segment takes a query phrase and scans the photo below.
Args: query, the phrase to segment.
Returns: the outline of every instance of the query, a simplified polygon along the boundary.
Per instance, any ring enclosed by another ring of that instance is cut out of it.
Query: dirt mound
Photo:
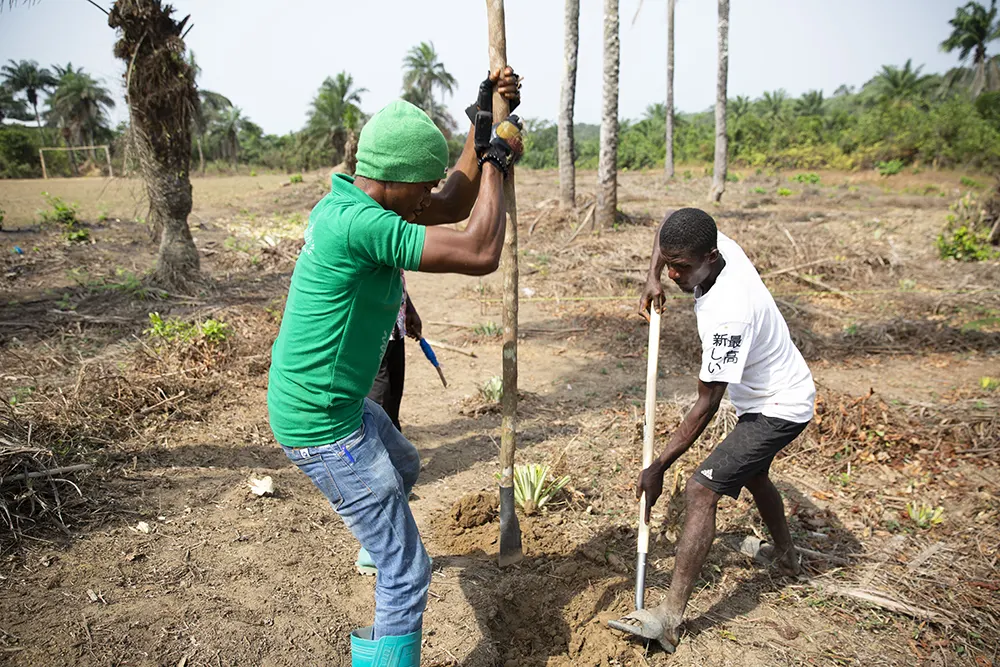
[[[482,491],[471,494],[467,494],[454,503],[450,511],[451,520],[462,528],[472,528],[489,523],[496,517],[499,500],[497,494],[489,492]]]

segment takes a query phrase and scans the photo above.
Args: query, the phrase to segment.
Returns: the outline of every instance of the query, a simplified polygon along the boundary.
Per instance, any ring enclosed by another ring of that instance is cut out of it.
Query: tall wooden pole
[[[500,493],[500,544],[499,563],[501,567],[519,562],[523,557],[520,529],[514,507],[513,469],[516,446],[516,412],[517,408],[518,256],[516,202],[513,169],[504,182],[504,196],[508,216],[502,256],[503,286],[503,330],[502,375],[503,379],[500,464],[501,468]],[[503,0],[486,0],[489,36],[489,59],[491,72],[507,66],[504,4]],[[496,92],[493,101],[494,122],[498,122],[509,115],[509,102]]]
[[[666,101],[665,134],[666,151],[665,156],[665,177],[668,181],[674,177],[674,120],[673,116],[674,100],[674,30],[675,0],[667,0],[667,82]]]
[[[713,182],[709,199],[716,203],[720,202],[725,190],[728,164],[727,111],[728,44],[729,18],[729,0],[718,0],[718,51],[717,96],[715,110],[715,149],[713,173]]]

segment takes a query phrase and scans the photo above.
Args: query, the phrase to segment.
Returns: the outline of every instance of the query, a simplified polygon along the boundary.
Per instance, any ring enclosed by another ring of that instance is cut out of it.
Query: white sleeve
[[[743,322],[728,322],[715,325],[707,331],[702,343],[702,361],[699,379],[704,382],[725,382],[731,384],[737,384],[741,382],[752,341],[753,329],[750,324]]]

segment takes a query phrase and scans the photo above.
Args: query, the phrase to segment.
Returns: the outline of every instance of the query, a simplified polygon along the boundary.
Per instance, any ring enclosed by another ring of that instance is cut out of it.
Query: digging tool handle
[[[642,453],[642,464],[643,470],[651,465],[653,458],[655,431],[656,392],[658,369],[658,355],[660,336],[660,314],[655,308],[651,308],[648,344],[648,352]],[[645,520],[646,498],[644,492],[640,498],[639,519],[639,531],[638,552],[642,554],[648,553],[649,533],[649,527]]]
[[[503,392],[501,400],[500,495],[500,515],[499,564],[503,567],[519,562],[523,557],[521,533],[514,506],[514,486],[513,475],[516,444],[517,370],[517,321],[518,309],[517,218],[513,171],[513,168],[504,180],[504,199],[507,216],[505,236],[502,254],[503,294],[503,327],[502,370]],[[504,4],[503,0],[486,0],[489,37],[489,59],[490,71],[502,70],[507,65]],[[509,101],[494,90],[493,106],[494,122],[502,120],[509,115]]]
[[[660,335],[660,314],[654,306],[650,311],[645,409],[643,435],[642,464],[643,469],[649,467],[653,459],[653,449],[655,432],[656,391],[658,354]],[[646,508],[646,497],[644,492],[639,499],[639,523],[637,549],[635,598],[636,609],[644,609],[646,563],[649,543],[649,526],[645,520]]]

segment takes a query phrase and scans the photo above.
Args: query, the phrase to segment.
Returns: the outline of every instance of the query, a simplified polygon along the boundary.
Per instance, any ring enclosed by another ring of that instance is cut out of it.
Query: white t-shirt
[[[719,232],[717,247],[726,264],[713,286],[704,296],[696,289],[695,310],[703,354],[699,378],[704,382],[727,382],[730,399],[739,415],[750,412],[800,423],[808,422],[814,414],[815,387],[809,367],[791,339],[788,326],[755,268],[738,244]]]

